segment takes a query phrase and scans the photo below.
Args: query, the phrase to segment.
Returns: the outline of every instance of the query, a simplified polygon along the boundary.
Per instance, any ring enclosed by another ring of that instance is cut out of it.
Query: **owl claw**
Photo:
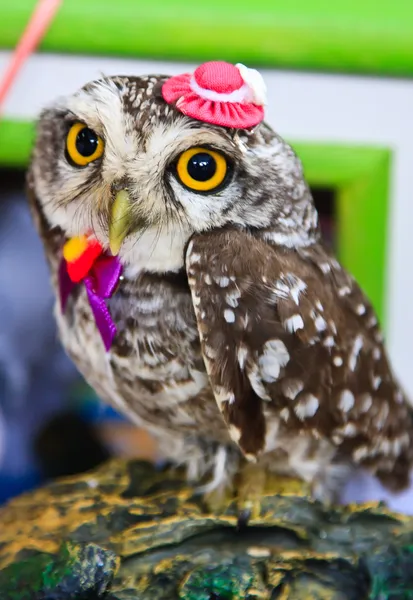
[[[208,492],[203,495],[203,502],[209,513],[221,514],[236,509],[238,529],[243,529],[262,516],[264,498],[270,496],[294,495],[311,497],[311,487],[302,481],[294,478],[275,474],[259,465],[248,463],[239,470],[231,486],[221,487]]]
[[[244,510],[240,510],[238,517],[237,525],[239,530],[242,530],[246,528],[251,518],[251,510],[249,509],[242,509]]]
[[[311,496],[310,487],[302,481],[294,478],[275,474],[270,472],[262,466],[254,464],[248,463],[239,471],[237,479],[237,503],[239,514],[238,521],[238,525],[244,527],[249,523],[262,517],[263,501],[266,496],[298,495]]]
[[[229,488],[224,489],[220,487],[209,492],[206,492],[203,496],[203,502],[208,512],[216,514],[220,514],[225,513],[228,508],[234,503],[233,489]]]

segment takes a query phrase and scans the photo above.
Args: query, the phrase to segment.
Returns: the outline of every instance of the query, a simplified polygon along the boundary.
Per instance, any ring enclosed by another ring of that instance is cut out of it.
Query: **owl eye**
[[[176,169],[177,175],[181,183],[186,187],[192,190],[203,192],[207,192],[215,190],[224,182],[228,173],[229,167],[227,160],[222,154],[216,151],[200,147],[194,147],[184,152],[180,155],[176,164]]]
[[[104,143],[101,137],[97,135],[94,131],[82,123],[74,123],[71,127],[67,135],[66,142],[66,148],[67,154],[71,162],[78,166],[85,166],[94,161],[102,156],[104,148]]]

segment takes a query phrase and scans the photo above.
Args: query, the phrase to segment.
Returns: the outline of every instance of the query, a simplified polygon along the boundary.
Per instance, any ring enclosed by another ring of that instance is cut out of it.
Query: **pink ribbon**
[[[117,257],[101,255],[96,261],[86,277],[82,280],[86,288],[88,298],[94,317],[96,324],[102,338],[106,351],[110,349],[117,330],[104,300],[110,298],[116,290],[122,271],[122,267]],[[64,313],[68,299],[76,284],[70,280],[67,270],[66,261],[62,259],[59,269],[59,285],[61,309]]]

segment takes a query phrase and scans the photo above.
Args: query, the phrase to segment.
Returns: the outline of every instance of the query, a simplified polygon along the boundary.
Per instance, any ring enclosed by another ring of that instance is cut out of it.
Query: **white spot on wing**
[[[356,308],[356,314],[361,316],[361,315],[365,314],[366,310],[366,309],[365,305],[361,304],[358,304]]]
[[[238,301],[241,295],[239,291],[237,289],[232,292],[226,294],[226,303],[233,308],[235,308],[239,305]]]
[[[262,378],[266,382],[273,382],[277,380],[280,372],[280,369],[286,365],[290,358],[288,351],[283,342],[278,339],[266,341],[264,346],[262,355],[259,358],[259,366]]]
[[[344,437],[352,437],[356,436],[358,431],[354,423],[348,422],[350,423],[347,423],[343,426],[334,430],[334,433]]]
[[[343,362],[343,360],[341,356],[335,356],[333,359],[333,364],[338,367],[342,366]]]
[[[354,340],[352,349],[349,358],[349,362],[348,362],[350,370],[353,371],[355,370],[358,358],[359,353],[363,346],[363,337],[359,334]]]
[[[351,410],[354,406],[355,400],[353,393],[349,390],[348,391],[347,389],[342,391],[340,396],[339,403],[339,407],[343,412],[347,412]]]
[[[305,394],[299,401],[294,408],[296,415],[301,419],[310,418],[314,416],[317,411],[319,407],[319,401],[314,395],[310,394]]]
[[[341,298],[342,297],[351,293],[351,288],[348,286],[344,286],[338,290],[338,294]]]
[[[373,376],[372,381],[372,386],[374,390],[377,390],[379,388],[382,381],[381,377],[379,376]]]
[[[299,302],[299,297],[301,293],[305,291],[307,287],[305,283],[301,279],[297,278],[296,277],[296,281],[290,292],[292,297],[294,301],[298,306]]]
[[[327,325],[326,321],[324,319],[320,314],[319,316],[317,316],[314,322],[316,328],[318,332],[324,331],[326,329]]]
[[[225,309],[224,312],[224,317],[226,322],[229,323],[234,323],[235,321],[235,314],[233,310],[229,309]]]
[[[277,280],[275,285],[274,292],[275,296],[283,299],[287,299],[289,295],[290,289],[287,285],[280,280]]]
[[[225,276],[221,276],[221,277],[214,278],[216,283],[222,288],[224,288],[228,286],[230,282],[230,281],[229,277]]]
[[[304,329],[304,322],[300,314],[295,314],[284,321],[284,326],[287,331],[291,333],[293,333],[300,329]]]

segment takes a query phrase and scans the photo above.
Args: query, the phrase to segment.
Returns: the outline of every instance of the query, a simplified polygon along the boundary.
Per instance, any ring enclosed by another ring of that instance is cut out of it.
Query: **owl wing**
[[[307,430],[317,437],[326,437],[354,460],[379,470],[392,470],[395,461],[406,449],[411,439],[411,421],[407,405],[389,367],[374,311],[356,283],[320,244],[300,250],[276,247],[244,231],[232,229],[195,236],[190,242],[186,255],[186,267],[196,315],[204,360],[215,398],[228,426],[230,435],[247,457],[252,459],[271,448],[273,428],[267,427],[268,420],[277,417],[285,430],[292,433]]]

